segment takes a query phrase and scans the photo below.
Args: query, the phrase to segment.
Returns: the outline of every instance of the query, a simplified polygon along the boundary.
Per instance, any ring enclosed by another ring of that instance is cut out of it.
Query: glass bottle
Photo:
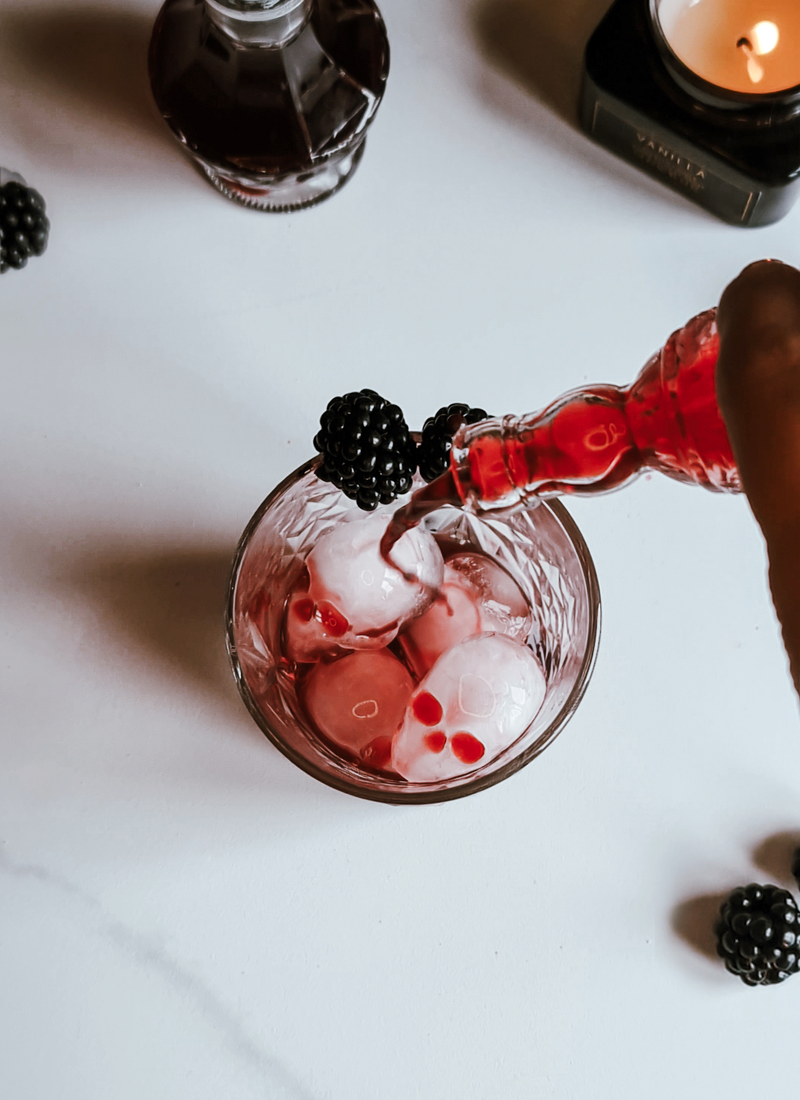
[[[622,487],[647,468],[716,491],[741,492],[741,485],[730,442],[717,402],[714,376],[719,348],[715,309],[700,314],[671,336],[663,348],[650,359],[631,386],[594,385],[569,392],[538,413],[491,419],[460,428],[452,443],[449,471],[415,493],[409,503],[397,511],[381,545],[385,555],[403,532],[417,523],[428,513],[448,503],[464,506],[476,513],[513,507],[533,498],[601,493]]]
[[[286,211],[308,206],[329,197],[349,179],[363,155],[366,133],[382,98],[388,73],[389,51],[385,27],[374,0],[167,0],[157,18],[150,43],[149,70],[155,102],[179,143],[215,187],[232,200],[266,211]]]

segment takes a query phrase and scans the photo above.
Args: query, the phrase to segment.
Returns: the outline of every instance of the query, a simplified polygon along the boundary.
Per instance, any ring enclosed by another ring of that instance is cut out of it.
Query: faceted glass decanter
[[[389,65],[388,41],[382,18],[373,0],[167,0],[156,19],[149,51],[150,80],[157,106],[179,142],[215,187],[232,200],[266,211],[286,211],[314,204],[336,192],[353,173],[363,153],[366,133],[383,96]]]

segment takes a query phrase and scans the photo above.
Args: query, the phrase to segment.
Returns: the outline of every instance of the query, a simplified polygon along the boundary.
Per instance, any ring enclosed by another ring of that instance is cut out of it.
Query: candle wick
[[[757,51],[753,49],[752,43],[749,38],[743,36],[737,43],[737,47],[742,49],[747,59],[747,72],[750,79],[754,84],[760,83],[764,76],[764,70],[757,59]]]

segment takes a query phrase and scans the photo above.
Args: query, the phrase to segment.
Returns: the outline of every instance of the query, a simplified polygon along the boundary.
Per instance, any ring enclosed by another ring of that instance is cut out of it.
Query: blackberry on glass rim
[[[419,468],[421,475],[426,482],[431,482],[446,471],[449,463],[449,458],[453,437],[464,424],[474,424],[488,418],[488,413],[480,408],[474,408],[462,403],[452,403],[439,409],[436,414],[425,421],[418,450]]]
[[[314,439],[314,448],[323,455],[323,461],[316,472],[318,477],[333,484],[365,511],[373,511],[381,504],[389,504],[410,490],[414,473],[417,467],[415,443],[410,433],[401,409],[369,388],[331,399],[320,420],[321,428]]]

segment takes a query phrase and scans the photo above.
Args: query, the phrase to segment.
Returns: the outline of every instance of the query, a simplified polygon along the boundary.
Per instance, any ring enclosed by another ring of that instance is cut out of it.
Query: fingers
[[[779,261],[765,260],[749,265],[724,291],[717,311],[717,322],[726,353],[723,369],[718,372],[718,383],[728,387],[735,384],[762,386],[771,363],[775,369],[775,377],[770,384],[796,384],[797,379],[785,370],[786,361],[795,357],[800,339],[800,271]]]
[[[770,584],[796,687],[800,693],[800,271],[777,261],[761,261],[746,268],[726,289],[719,303],[717,318],[721,341],[716,378],[718,399],[748,500],[766,539],[770,565]]]

